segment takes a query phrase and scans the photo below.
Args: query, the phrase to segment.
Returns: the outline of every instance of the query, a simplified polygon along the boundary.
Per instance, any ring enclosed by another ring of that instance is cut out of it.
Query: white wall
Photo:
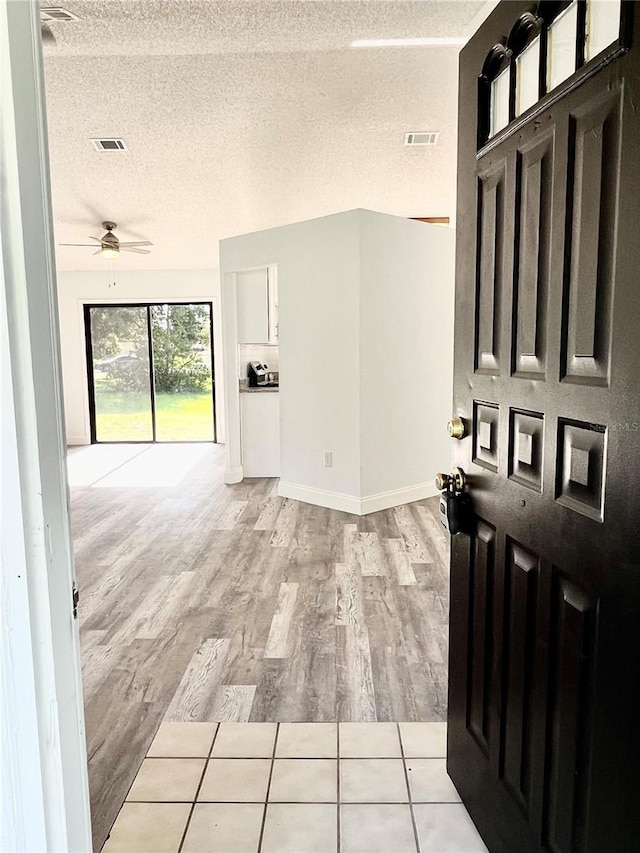
[[[176,301],[200,300],[213,302],[214,320],[214,353],[216,380],[216,419],[219,441],[224,441],[223,356],[219,299],[219,274],[217,270],[119,270],[116,266],[115,277],[103,268],[95,271],[62,271],[58,273],[58,294],[67,444],[72,445],[90,444],[90,431],[83,307],[85,303]]]
[[[278,264],[280,338],[281,494],[358,513],[367,512],[434,494],[433,477],[437,470],[450,467],[450,443],[445,426],[451,414],[454,277],[454,232],[450,229],[368,211],[357,210],[222,241],[223,308],[228,365],[227,482],[235,482],[242,477],[239,441],[239,409],[232,362],[236,358],[234,272],[267,264]],[[333,468],[324,468],[324,450],[333,452]]]
[[[0,241],[2,245],[0,279],[0,421],[1,590],[0,645],[0,751],[2,755],[0,785],[0,849],[14,853],[41,851],[87,852],[92,846],[78,627],[73,617],[73,552],[70,533],[65,457],[52,221],[38,4],[17,2],[0,3]]]
[[[295,225],[279,236],[283,241],[283,252],[278,259],[281,389],[281,480],[288,483],[349,496],[358,494],[360,477],[358,384],[359,380],[358,345],[358,215],[356,211]],[[324,467],[324,450],[333,453],[333,468]]]
[[[360,490],[358,371],[358,344],[359,210],[344,213],[221,241],[220,247],[221,271],[224,280],[223,309],[225,316],[225,351],[230,360],[235,358],[236,344],[226,310],[233,314],[233,271],[277,263],[279,303],[280,414],[281,420],[281,481],[310,488],[349,496],[357,496]],[[228,470],[238,470],[240,454],[233,449],[240,428],[235,419],[239,409],[235,400],[237,392],[229,380],[228,403]],[[333,468],[325,468],[323,462],[324,449],[333,451]],[[228,380],[232,376],[233,368],[227,371]]]
[[[363,211],[361,216],[360,363],[360,390],[362,497],[366,498],[396,490],[432,485],[436,470],[450,471],[451,442],[445,427],[452,413],[454,285],[454,230],[444,227]]]

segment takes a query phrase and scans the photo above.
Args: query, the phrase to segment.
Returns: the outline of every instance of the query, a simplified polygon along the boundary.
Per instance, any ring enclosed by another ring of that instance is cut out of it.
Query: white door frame
[[[2,765],[0,847],[3,851],[76,851],[86,853],[92,848],[78,629],[72,606],[73,566],[66,476],[53,235],[39,12],[37,0],[0,0],[0,227],[2,264],[0,270],[1,406],[2,613],[0,620],[1,660]]]

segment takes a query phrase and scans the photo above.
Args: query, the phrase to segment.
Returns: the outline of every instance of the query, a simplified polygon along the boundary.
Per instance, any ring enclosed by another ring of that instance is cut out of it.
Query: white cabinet
[[[278,341],[278,307],[277,284],[275,269],[261,269],[244,271],[236,273],[238,343],[274,343]]]
[[[279,392],[263,391],[240,393],[242,461],[244,477],[280,477],[280,443]]]
[[[238,343],[264,343],[269,341],[269,313],[267,269],[238,272],[236,276],[238,339]]]

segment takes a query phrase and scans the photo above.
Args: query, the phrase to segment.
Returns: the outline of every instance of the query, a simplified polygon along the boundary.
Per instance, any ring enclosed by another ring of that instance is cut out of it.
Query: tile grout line
[[[261,828],[258,842],[257,853],[261,853],[266,825],[267,807],[269,799],[271,785],[274,769],[280,725],[279,721],[276,725],[276,732],[272,751],[271,764],[267,787],[264,806]]]
[[[135,801],[129,801],[128,796],[136,780],[144,761],[147,760],[147,753],[153,742],[158,731],[156,728],[156,731],[150,742],[131,783],[128,788],[123,801],[118,810],[105,839],[102,845],[101,850],[105,847],[109,840],[114,827],[124,807],[127,802],[137,802]]]
[[[348,805],[411,805],[410,800],[388,800],[368,799],[364,801],[358,800],[348,800],[341,804]],[[213,799],[196,802],[197,805],[259,805],[264,804],[264,800],[224,800]],[[336,805],[335,799],[320,799],[311,801],[299,800],[276,800],[269,804],[277,805]],[[126,804],[191,804],[190,801],[162,800],[132,800]],[[439,800],[415,803],[419,805],[439,804],[458,805],[458,801]]]
[[[344,756],[344,761],[371,760],[390,762],[400,760],[401,756],[359,755]],[[326,760],[334,760],[334,756],[301,755],[296,756],[282,756],[277,760],[284,760],[296,762]],[[151,761],[160,760],[184,760],[201,758],[204,756],[192,755],[185,755],[181,756],[169,755],[159,755],[155,756],[145,756],[145,760]],[[215,756],[219,759],[231,760],[240,762],[245,761],[254,761],[261,758],[265,758],[265,756],[246,756],[222,755]],[[423,756],[408,756],[411,758],[416,758],[422,760],[442,760],[447,756],[433,756],[425,755]]]
[[[183,848],[192,817],[204,779],[217,737],[222,723],[218,723],[218,724],[205,761],[202,774],[193,799],[183,834],[178,848],[177,853],[182,853]]]
[[[398,735],[399,739],[406,785],[412,824],[413,828],[415,844],[417,853],[421,853],[420,843],[415,816],[411,788],[409,782],[408,773],[404,748],[400,727],[400,723],[397,723]]]

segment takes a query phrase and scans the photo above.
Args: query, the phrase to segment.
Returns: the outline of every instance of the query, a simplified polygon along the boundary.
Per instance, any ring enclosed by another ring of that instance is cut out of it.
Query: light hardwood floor
[[[277,497],[275,480],[254,479],[232,486],[223,485],[223,447],[186,446],[89,447],[70,451],[71,480],[83,484],[72,488],[72,520],[80,594],[80,620],[95,850],[100,849],[160,723],[164,721],[443,721],[446,715],[448,580],[448,539],[437,521],[437,500],[430,499],[361,518]],[[138,477],[148,477],[149,486],[133,487]]]

